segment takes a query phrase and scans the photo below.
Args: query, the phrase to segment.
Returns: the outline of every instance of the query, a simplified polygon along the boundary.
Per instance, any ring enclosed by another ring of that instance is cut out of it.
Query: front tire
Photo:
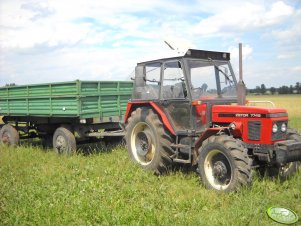
[[[250,160],[247,153],[247,149],[244,147],[240,141],[226,135],[221,135],[219,136],[214,136],[210,137],[204,141],[199,151],[199,160],[198,164],[199,172],[201,180],[206,187],[213,190],[229,192],[237,190],[243,186],[249,185],[251,181],[251,171]]]
[[[153,110],[145,108],[138,108],[132,112],[131,116],[128,120],[128,123],[126,127],[126,142],[129,155],[132,160],[140,165],[144,169],[153,171],[158,174],[165,173],[169,167],[171,165],[172,161],[170,157],[173,152],[170,146],[172,139],[165,129],[162,123],[157,114],[154,113]]]
[[[6,124],[1,128],[0,133],[0,141],[1,143],[14,146],[19,144],[19,134],[17,130],[11,125],[10,124]]]
[[[279,180],[284,180],[296,173],[300,167],[301,164],[300,161],[296,161],[298,162],[290,162],[284,165],[285,166],[276,167],[278,166],[270,167],[268,168],[266,174],[269,176],[273,177],[277,177],[277,176],[281,179]],[[301,137],[296,131],[292,129],[288,129],[286,137],[286,140],[290,140],[301,141]]]
[[[66,154],[68,155],[74,153],[76,150],[76,142],[74,134],[69,130],[68,129],[63,127],[58,127],[60,128],[57,128],[53,136],[53,145],[54,151],[58,153],[59,154]]]

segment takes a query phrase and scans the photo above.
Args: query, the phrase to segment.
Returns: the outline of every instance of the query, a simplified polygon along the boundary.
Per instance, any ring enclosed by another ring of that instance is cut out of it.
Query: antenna
[[[179,53],[184,54],[184,52],[182,52],[178,49],[180,48],[174,48],[170,43],[165,40],[164,39],[164,43],[172,50],[177,51],[178,54],[181,54]]]
[[[165,43],[170,49],[175,50],[171,45],[172,44],[170,44],[166,41],[164,40]]]

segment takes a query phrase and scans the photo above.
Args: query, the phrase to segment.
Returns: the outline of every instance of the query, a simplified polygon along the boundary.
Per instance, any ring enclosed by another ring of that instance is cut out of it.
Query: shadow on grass
[[[118,147],[124,147],[125,149],[125,142],[121,139],[107,139],[103,138],[105,139],[98,139],[92,140],[88,142],[82,143],[84,142],[78,142],[77,147],[76,154],[87,156],[95,154],[104,153],[109,153],[111,152]],[[52,142],[46,141],[42,139],[36,138],[32,138],[30,139],[25,139],[20,141],[20,146],[27,147],[33,147],[38,148],[46,152],[49,151],[53,151],[53,149]]]
[[[95,154],[104,153],[109,153],[113,151],[114,149],[119,148],[125,148],[125,141],[124,143],[123,139],[118,139],[112,140],[102,139],[97,141],[81,144],[80,143],[77,147],[77,153],[84,155],[82,156],[87,156]]]

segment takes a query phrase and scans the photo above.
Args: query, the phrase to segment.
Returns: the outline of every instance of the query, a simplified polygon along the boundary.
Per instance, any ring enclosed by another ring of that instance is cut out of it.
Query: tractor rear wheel
[[[170,157],[173,152],[170,146],[172,139],[171,137],[165,129],[162,123],[157,114],[154,113],[153,110],[146,108],[138,108],[132,112],[131,116],[128,120],[128,123],[126,127],[126,142],[128,151],[130,156],[132,160],[139,164],[144,169],[153,171],[157,174],[161,174],[166,172],[172,162]]]
[[[242,145],[241,141],[237,140],[230,136],[224,135],[210,137],[204,141],[199,151],[199,160],[198,164],[199,172],[201,180],[207,188],[215,190],[229,192],[237,190],[242,186],[249,185],[251,181],[251,171],[250,160],[247,153],[247,149]]]
[[[0,143],[6,144],[9,145],[18,145],[19,143],[19,134],[17,130],[11,125],[10,124],[6,124],[1,128],[0,133]]]
[[[57,128],[53,136],[53,145],[54,151],[58,153],[59,154],[71,154],[76,151],[76,142],[74,134],[69,130],[68,129],[63,127],[58,127],[60,128]]]

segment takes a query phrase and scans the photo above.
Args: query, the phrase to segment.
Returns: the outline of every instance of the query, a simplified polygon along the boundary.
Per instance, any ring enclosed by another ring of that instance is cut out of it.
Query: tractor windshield
[[[206,97],[216,98],[216,97],[220,98],[224,97],[227,98],[231,97],[232,98],[237,98],[236,91],[236,83],[235,76],[230,72],[234,72],[233,71],[229,62],[227,61],[214,61],[210,59],[208,60],[200,60],[188,59],[189,74],[190,84],[191,89],[192,99],[198,99]]]

